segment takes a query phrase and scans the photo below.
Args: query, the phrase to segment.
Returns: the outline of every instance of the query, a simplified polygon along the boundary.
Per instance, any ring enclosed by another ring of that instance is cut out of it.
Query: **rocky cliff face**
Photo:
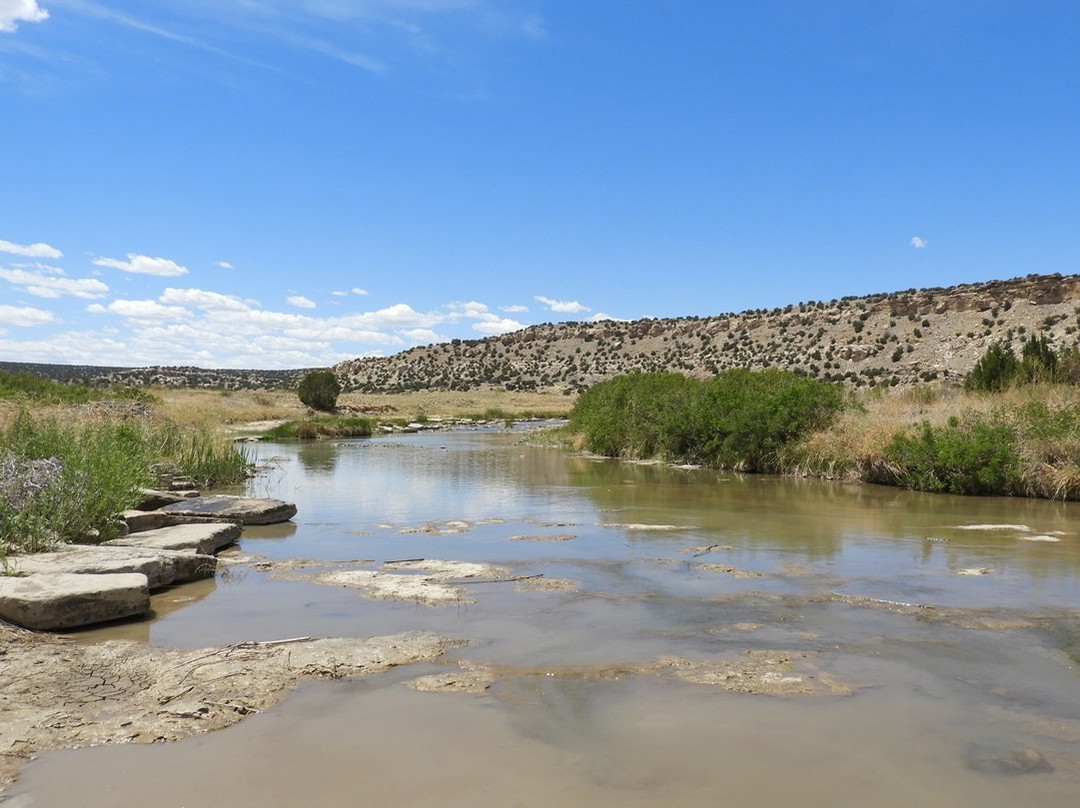
[[[1058,347],[1075,344],[1080,323],[1080,276],[1034,275],[1010,280],[793,304],[782,308],[705,317],[617,322],[542,324],[503,336],[420,347],[390,357],[349,360],[334,367],[347,391],[384,392],[424,389],[465,390],[480,388],[575,391],[612,376],[631,371],[673,370],[701,377],[734,367],[786,369],[828,380],[842,379],[857,386],[901,385],[965,375],[994,340],[1018,347],[1030,334],[1044,334]]]

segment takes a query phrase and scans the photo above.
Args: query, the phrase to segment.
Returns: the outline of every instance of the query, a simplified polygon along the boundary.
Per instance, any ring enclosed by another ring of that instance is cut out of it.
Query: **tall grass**
[[[139,488],[155,484],[154,465],[166,462],[205,486],[235,483],[246,477],[250,466],[244,452],[204,429],[180,427],[173,422],[148,415],[124,418],[69,409],[56,413],[33,414],[26,408],[19,410],[0,430],[0,555],[12,552],[36,552],[63,543],[114,538],[120,530],[115,516],[139,502]]]
[[[849,408],[832,426],[810,434],[786,448],[782,463],[782,471],[892,484],[919,490],[969,494],[1009,495],[1080,500],[1080,392],[1066,385],[1037,384],[996,393],[972,393],[944,388],[929,392],[907,392],[865,398],[859,407]]]

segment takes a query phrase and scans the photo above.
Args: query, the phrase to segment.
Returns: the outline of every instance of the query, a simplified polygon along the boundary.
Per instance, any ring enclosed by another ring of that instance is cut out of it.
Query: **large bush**
[[[335,410],[338,397],[341,391],[340,385],[334,373],[329,370],[311,371],[303,377],[298,388],[298,395],[302,403],[311,408],[320,411],[331,412]]]
[[[899,485],[923,491],[986,495],[1014,493],[1018,482],[1019,460],[1016,450],[1017,433],[1011,424],[990,422],[972,416],[964,421],[954,418],[945,426],[937,427],[924,423],[916,434],[902,433],[895,435],[885,450],[885,457]]]
[[[571,429],[582,435],[587,449],[611,457],[654,458],[755,471],[776,470],[780,449],[809,430],[825,426],[843,405],[843,391],[837,386],[776,370],[757,372],[733,369],[707,381],[693,380],[676,373],[629,374],[600,383],[581,394],[571,414]]]

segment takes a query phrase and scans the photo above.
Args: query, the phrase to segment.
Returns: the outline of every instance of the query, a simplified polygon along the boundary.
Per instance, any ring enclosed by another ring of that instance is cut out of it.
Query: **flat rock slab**
[[[241,534],[241,529],[238,525],[230,523],[200,523],[170,526],[131,534],[125,537],[105,542],[102,546],[149,548],[155,550],[193,551],[203,555],[213,555],[221,549],[235,542]]]
[[[273,499],[252,498],[224,495],[208,495],[190,499],[163,507],[161,511],[168,514],[180,514],[188,516],[211,516],[227,519],[236,519],[247,525],[259,525],[283,522],[292,518],[298,512],[295,504]]]
[[[122,513],[121,517],[127,525],[129,533],[133,533],[160,528],[166,526],[168,517],[163,513],[159,511],[128,510]]]
[[[9,565],[17,574],[28,575],[64,573],[98,575],[125,573],[140,573],[146,576],[151,591],[175,584],[211,577],[216,573],[217,558],[191,552],[120,546],[71,546],[57,552],[9,557]]]
[[[137,510],[144,511],[157,510],[163,506],[184,501],[198,496],[198,491],[164,491],[149,489],[141,489],[141,502],[137,506]]]
[[[24,577],[0,577],[0,618],[33,630],[63,630],[145,614],[150,608],[148,577],[140,573],[89,575],[66,573],[43,573]]]

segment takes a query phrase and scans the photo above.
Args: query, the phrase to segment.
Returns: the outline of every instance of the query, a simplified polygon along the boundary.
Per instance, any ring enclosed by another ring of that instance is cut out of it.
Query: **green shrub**
[[[776,470],[780,449],[809,430],[825,426],[843,405],[843,393],[840,387],[775,369],[757,373],[737,368],[702,383],[675,373],[628,374],[600,383],[581,394],[570,416],[570,429],[582,436],[586,449],[612,457],[654,458],[755,471]]]
[[[1045,336],[1031,335],[1022,347],[1020,365],[1020,372],[1024,382],[1032,383],[1057,381],[1058,358]]]
[[[936,427],[924,422],[916,434],[898,433],[885,448],[885,459],[898,485],[924,491],[987,495],[1012,493],[1018,480],[1019,460],[1016,451],[1016,430],[1008,424],[987,422],[972,417],[963,422],[953,417],[946,426]]]
[[[1006,388],[1018,374],[1020,365],[1012,351],[999,343],[994,342],[969,373],[965,376],[964,383],[965,389],[973,391],[999,392]]]
[[[287,421],[262,434],[263,439],[272,441],[291,440],[309,440],[321,437],[369,437],[373,431],[373,425],[370,419],[358,417],[326,416],[297,421]]]
[[[334,373],[329,370],[311,371],[303,377],[298,388],[298,395],[302,403],[311,408],[320,411],[331,412],[335,410],[338,397],[341,391],[340,385]]]

